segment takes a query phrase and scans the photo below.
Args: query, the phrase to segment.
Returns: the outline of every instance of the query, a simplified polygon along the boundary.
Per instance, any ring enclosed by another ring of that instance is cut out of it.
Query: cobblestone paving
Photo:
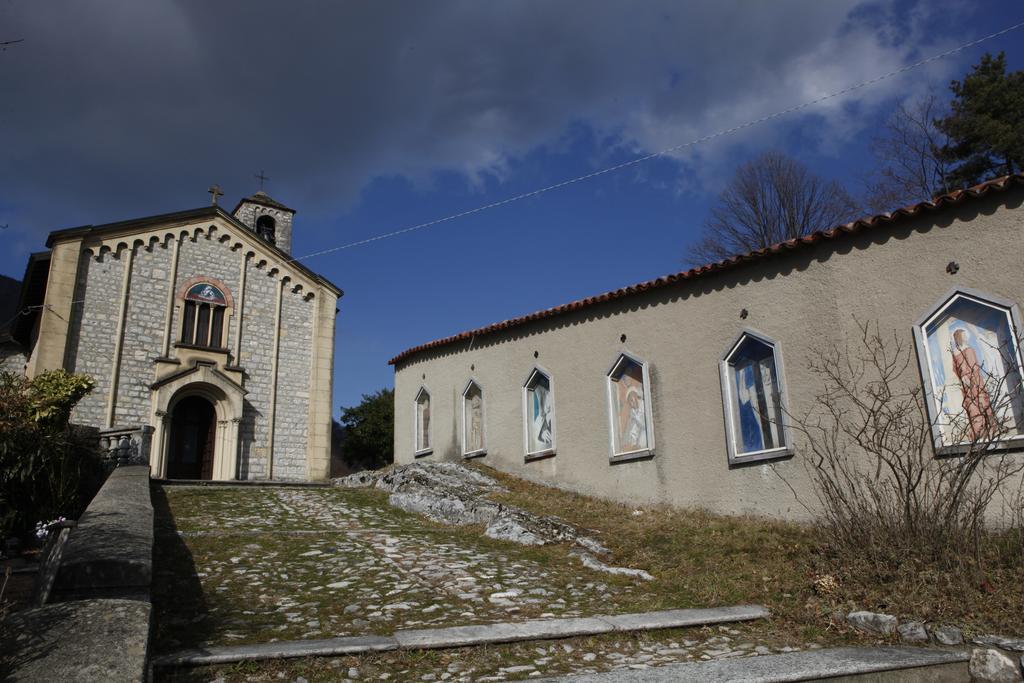
[[[643,589],[631,578],[612,577],[585,569],[562,548],[533,549],[490,540],[469,532],[439,527],[390,507],[380,492],[331,489],[171,487],[156,491],[157,540],[154,600],[157,611],[157,651],[165,652],[193,646],[386,633],[399,629],[615,612],[617,605]]]

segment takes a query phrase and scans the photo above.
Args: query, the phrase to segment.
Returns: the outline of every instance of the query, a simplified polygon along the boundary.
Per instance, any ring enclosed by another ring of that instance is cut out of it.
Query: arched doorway
[[[208,480],[212,478],[213,470],[217,420],[214,406],[205,397],[193,395],[181,399],[172,410],[167,469],[167,479],[199,479]]]

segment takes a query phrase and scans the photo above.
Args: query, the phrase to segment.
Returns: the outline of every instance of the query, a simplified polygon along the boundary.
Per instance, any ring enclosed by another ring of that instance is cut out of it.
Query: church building
[[[100,429],[101,442],[114,444],[135,438],[156,478],[232,480],[318,480],[329,476],[334,337],[339,288],[291,257],[294,211],[261,191],[240,201],[231,214],[215,204],[220,189],[213,187],[214,204],[205,208],[51,232],[46,251],[31,255],[23,279],[18,319],[4,338],[4,370],[18,366],[30,377],[57,367],[93,377],[96,387],[76,406],[71,422]]]

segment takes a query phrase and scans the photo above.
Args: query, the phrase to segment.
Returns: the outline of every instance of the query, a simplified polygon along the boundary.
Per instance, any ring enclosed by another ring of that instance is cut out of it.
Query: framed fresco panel
[[[975,448],[1024,447],[1024,389],[1022,385],[1021,327],[1019,311],[1014,302],[964,288],[956,288],[945,296],[913,327],[935,448],[941,454],[962,452]]]
[[[555,451],[554,398],[550,374],[539,368],[533,368],[523,387],[524,432],[525,450],[527,460],[553,455]]]
[[[421,387],[415,398],[414,405],[414,456],[418,457],[427,455],[432,452],[431,433],[431,410],[430,395],[425,387]]]
[[[734,341],[719,364],[726,428],[729,463],[732,465],[792,455],[791,440],[788,427],[781,356],[776,343],[767,337],[751,330],[744,330]]]
[[[654,434],[651,404],[649,371],[646,363],[626,353],[622,353],[607,373],[611,451],[611,461],[634,459],[654,455]]]
[[[484,397],[482,387],[476,382],[471,379],[462,393],[463,403],[462,415],[463,419],[462,442],[463,457],[474,457],[486,454],[485,427]]]

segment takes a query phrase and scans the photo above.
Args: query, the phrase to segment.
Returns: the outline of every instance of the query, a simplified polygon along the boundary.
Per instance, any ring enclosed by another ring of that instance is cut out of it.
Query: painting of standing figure
[[[537,374],[535,379],[528,391],[528,422],[529,444],[528,452],[535,453],[551,450],[553,446],[553,431],[552,426],[553,410],[551,398],[549,381],[542,374]]]
[[[731,386],[729,392],[732,396],[732,424],[735,454],[747,455],[785,447],[780,389],[773,347],[752,336],[745,336],[728,357],[727,362]]]
[[[482,391],[478,385],[471,383],[464,395],[464,426],[465,430],[464,439],[464,453],[473,453],[484,450],[483,403]]]
[[[643,368],[633,361],[626,361],[618,376],[612,377],[613,387],[615,442],[615,453],[626,453],[648,449],[647,422],[644,389]]]
[[[1024,435],[1024,409],[1021,392],[1020,356],[1010,316],[1007,311],[967,297],[958,296],[926,327],[928,363],[932,385],[932,393],[937,409],[937,425],[944,445],[984,442]]]
[[[415,447],[416,451],[424,451],[431,449],[430,436],[430,395],[421,389],[416,400],[416,440]]]

